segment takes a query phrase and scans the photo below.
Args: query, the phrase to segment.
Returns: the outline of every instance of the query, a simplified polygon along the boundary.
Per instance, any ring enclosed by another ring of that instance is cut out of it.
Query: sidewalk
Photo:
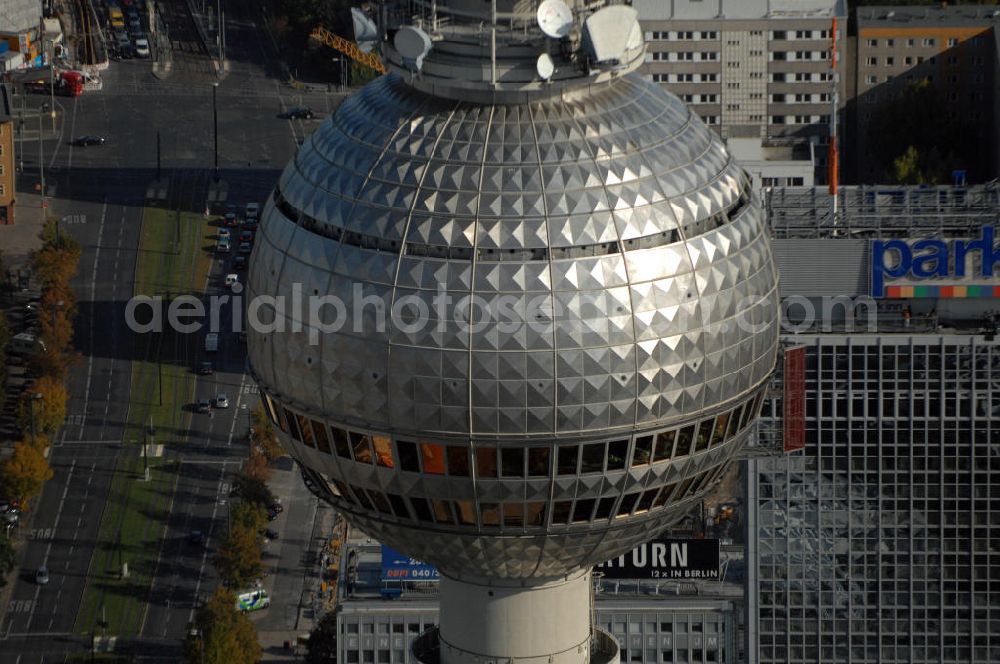
[[[40,196],[36,193],[18,192],[14,212],[14,224],[0,225],[0,245],[5,266],[9,269],[26,269],[28,265],[28,253],[42,245],[39,236],[41,231],[43,215],[40,207]],[[30,182],[37,178],[31,173],[27,178]],[[23,178],[25,174],[18,174],[18,178]]]
[[[321,594],[323,550],[334,535],[334,529],[340,520],[336,511],[326,503],[319,503],[305,531],[300,530],[298,535],[290,533],[289,512],[294,511],[288,501],[293,500],[302,501],[307,494],[310,500],[316,500],[302,485],[297,467],[292,466],[290,470],[275,469],[270,483],[272,490],[286,502],[286,510],[279,528],[280,538],[276,543],[283,543],[296,536],[309,542],[294,553],[294,558],[303,562],[293,570],[286,557],[284,568],[280,559],[290,552],[285,551],[272,563],[278,566],[264,581],[264,587],[272,597],[272,604],[266,616],[262,611],[257,620],[252,613],[250,618],[258,626],[258,639],[262,649],[262,662],[283,662],[300,660],[305,648],[299,646],[296,657],[296,644],[298,637],[307,637],[326,609]],[[302,589],[292,598],[288,596],[288,589],[294,590],[300,584]],[[274,585],[283,582],[285,592],[276,592]],[[278,610],[285,619],[273,615]]]

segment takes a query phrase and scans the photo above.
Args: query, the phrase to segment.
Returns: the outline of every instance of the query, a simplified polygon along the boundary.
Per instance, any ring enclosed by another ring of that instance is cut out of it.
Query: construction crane
[[[354,42],[331,32],[322,26],[317,26],[310,34],[310,38],[328,46],[345,54],[354,60],[384,75],[387,70],[376,53],[366,53]]]

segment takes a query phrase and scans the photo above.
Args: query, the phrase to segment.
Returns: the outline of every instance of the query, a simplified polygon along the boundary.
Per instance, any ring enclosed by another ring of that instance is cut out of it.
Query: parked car
[[[206,399],[200,399],[197,403],[197,413],[207,413],[211,412],[211,403],[209,399],[205,398]]]
[[[269,540],[277,540],[279,537],[277,531],[268,528],[266,529],[261,529],[259,532],[260,535],[262,535]]]
[[[240,232],[239,239],[240,242],[248,243],[252,243],[254,239],[254,232],[247,229],[245,229]]]
[[[216,247],[216,252],[221,253],[229,253],[231,245],[230,244],[230,238],[226,237],[218,240]]]
[[[198,365],[197,372],[200,375],[210,375],[214,373],[214,366],[212,362],[208,361],[203,361]]]
[[[239,244],[238,249],[239,253],[243,254],[247,254],[251,253],[252,249],[252,243],[243,241]]]
[[[239,283],[239,277],[236,273],[231,273],[226,275],[225,280],[225,286],[229,288],[233,288],[237,284]]]
[[[269,508],[267,516],[269,521],[273,521],[279,517],[277,516],[281,513],[273,508]]]
[[[247,257],[244,255],[239,255],[233,258],[232,266],[234,270],[241,270],[246,269],[247,263]]]
[[[70,141],[72,146],[83,147],[101,145],[105,143],[106,139],[102,136],[90,135],[84,135]]]
[[[43,565],[37,569],[35,577],[36,583],[39,585],[47,585],[49,582],[49,573],[47,567]]]
[[[217,233],[217,237],[219,240],[226,239],[231,239],[231,231],[227,228],[220,228]]]
[[[226,393],[218,393],[215,398],[215,407],[220,409],[224,409],[229,407],[228,397]]]
[[[255,220],[259,218],[260,208],[260,204],[255,202],[251,202],[246,204],[245,209],[245,219],[250,220]]]
[[[196,545],[201,545],[204,541],[204,537],[203,533],[199,530],[192,530],[189,535],[189,542]]]
[[[223,218],[223,225],[229,227],[234,227],[239,225],[239,219],[237,214],[233,211],[227,211]]]
[[[287,119],[312,119],[314,115],[311,109],[307,107],[295,107],[281,114],[280,118]]]
[[[135,51],[137,56],[144,58],[149,58],[151,53],[149,43],[146,38],[142,37],[143,38],[137,38],[135,42]]]

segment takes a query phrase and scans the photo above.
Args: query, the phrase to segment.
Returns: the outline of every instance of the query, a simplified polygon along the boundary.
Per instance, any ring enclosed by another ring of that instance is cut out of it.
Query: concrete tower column
[[[459,581],[442,575],[440,581],[440,664],[483,664],[490,660],[514,664],[587,664],[590,660],[591,625],[590,608],[591,575],[588,569],[565,578],[545,583],[522,585],[498,585],[497,580],[477,582]]]

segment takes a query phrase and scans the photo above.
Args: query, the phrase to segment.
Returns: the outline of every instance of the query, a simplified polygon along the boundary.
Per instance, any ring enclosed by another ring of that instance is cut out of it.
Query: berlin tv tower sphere
[[[352,95],[305,141],[266,204],[251,261],[247,298],[274,297],[250,311],[270,327],[249,330],[250,364],[269,411],[310,486],[371,536],[439,568],[445,578],[514,588],[549,583],[621,555],[681,518],[719,478],[747,439],[776,357],[778,330],[777,278],[758,197],[720,139],[678,98],[637,74],[562,66],[551,81],[507,85],[504,70],[492,81],[451,80],[433,63],[450,45],[446,35],[420,65],[386,42],[383,52],[391,71]]]

